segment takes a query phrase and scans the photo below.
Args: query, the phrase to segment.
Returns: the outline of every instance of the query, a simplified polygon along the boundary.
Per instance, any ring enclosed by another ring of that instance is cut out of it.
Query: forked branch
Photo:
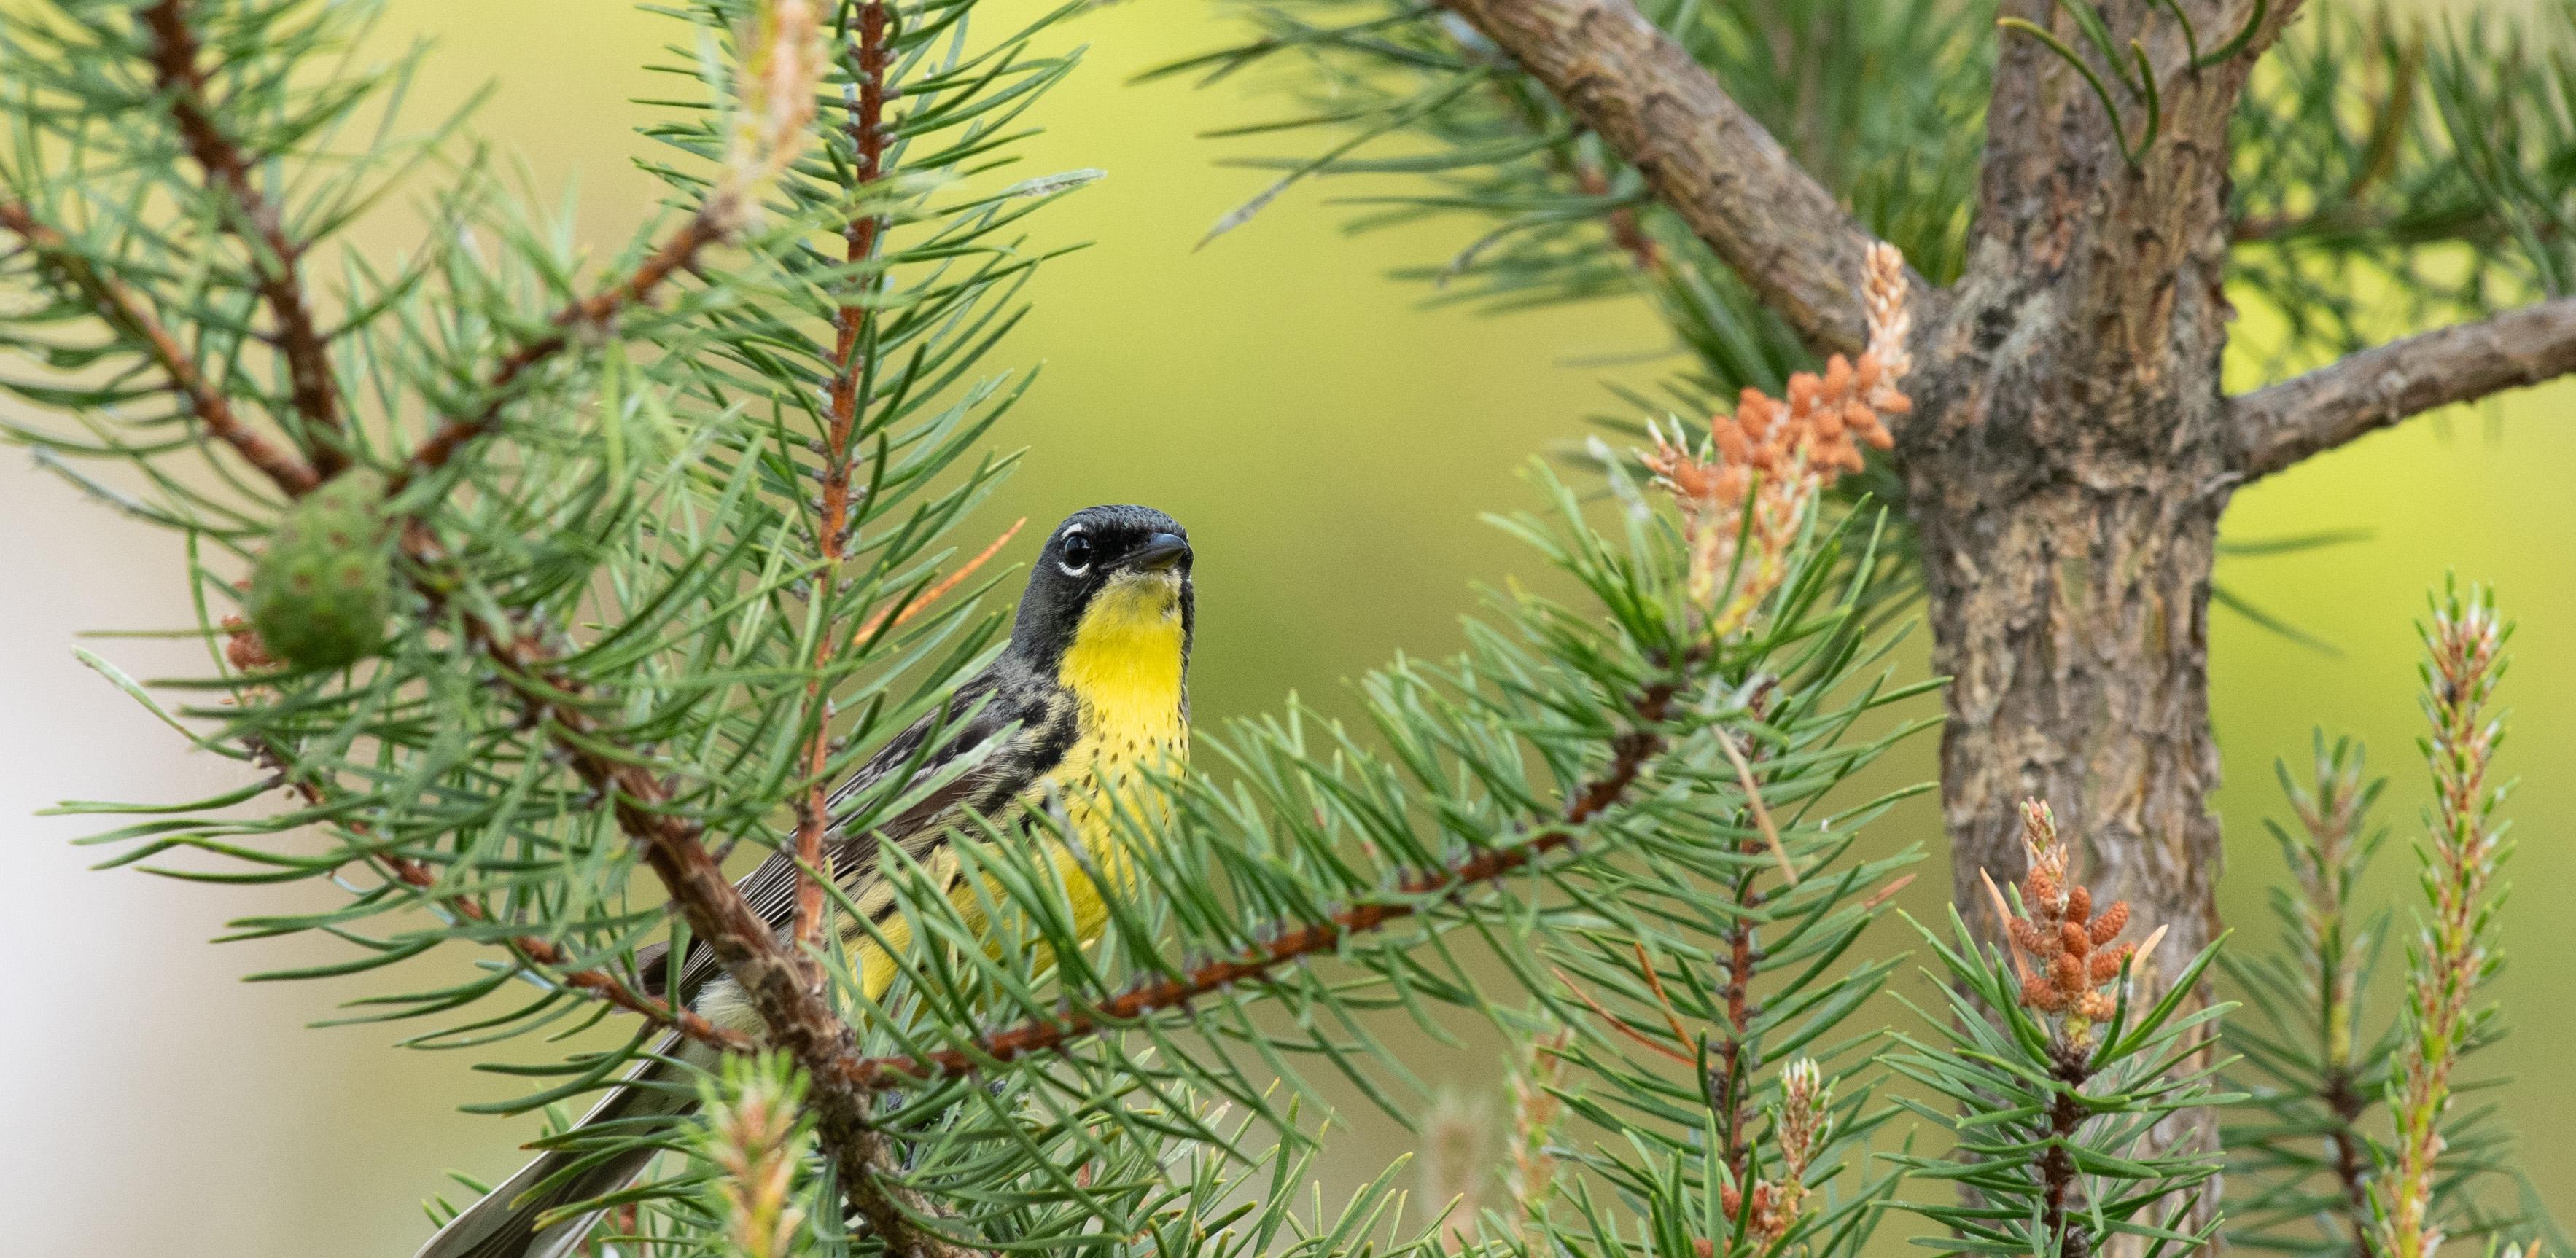
[[[101,319],[137,341],[211,439],[233,450],[290,496],[299,496],[319,483],[319,476],[296,452],[250,428],[232,408],[226,395],[203,375],[175,335],[155,317],[140,298],[95,268],[59,230],[38,220],[28,206],[0,200],[0,225],[19,237],[36,258],[80,294]]]
[[[694,936],[707,943],[765,1021],[768,1041],[792,1054],[811,1077],[821,1145],[833,1156],[846,1199],[898,1258],[967,1258],[969,1251],[913,1222],[930,1204],[886,1178],[894,1160],[870,1122],[870,1090],[851,1083],[839,1067],[855,1058],[855,1034],[824,993],[806,981],[806,967],[724,873],[706,844],[702,827],[677,806],[663,778],[647,767],[654,762],[595,721],[584,705],[580,681],[562,674],[541,642],[497,628],[470,613],[465,618],[466,637],[499,668],[499,676],[581,779],[609,801],[615,819],[661,882]]]
[[[1872,238],[1767,131],[1728,96],[1706,69],[1626,0],[1444,0],[1450,8],[1505,50],[1644,175],[1652,191],[1818,351],[1857,354],[1866,343],[1866,313],[1858,295]],[[1930,288],[1909,273],[1912,300],[1929,310]]]
[[[229,226],[250,248],[257,290],[276,321],[272,339],[287,365],[293,406],[305,425],[312,456],[324,477],[345,464],[337,386],[329,364],[328,337],[320,330],[299,269],[304,245],[290,237],[282,210],[253,183],[253,160],[216,120],[208,100],[208,84],[200,63],[200,46],[183,0],[159,0],[139,15],[152,37],[151,59],[158,87],[167,97],[183,143],[211,186],[230,203]]]
[[[2362,351],[2300,377],[2234,398],[2230,409],[2236,451],[2235,468],[2246,481],[2282,471],[2305,459],[2425,411],[2547,381],[2576,370],[2576,298],[2558,298],[2479,321],[2440,329]]]

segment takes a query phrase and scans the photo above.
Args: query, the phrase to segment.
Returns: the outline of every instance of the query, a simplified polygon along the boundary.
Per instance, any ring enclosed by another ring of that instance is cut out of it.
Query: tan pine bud
[[[2050,974],[2052,982],[2060,992],[2070,996],[2086,991],[2086,965],[2083,959],[2074,955],[2061,955],[2052,963]]]
[[[2091,959],[2089,972],[2092,983],[2097,986],[2113,982],[2118,978],[2133,949],[2125,946],[2118,949],[2095,954]]]
[[[2124,901],[2115,901],[2092,924],[2090,933],[2092,941],[2097,944],[2107,943],[2124,929],[2128,922],[2130,914],[2130,906]]]
[[[2070,957],[2081,958],[2089,954],[2091,941],[2088,933],[2078,921],[2071,917],[2059,924],[2060,949]]]
[[[2053,956],[2057,948],[2057,937],[2042,931],[2030,921],[2020,918],[2007,919],[2007,929],[2013,941],[2034,958],[2044,960]]]

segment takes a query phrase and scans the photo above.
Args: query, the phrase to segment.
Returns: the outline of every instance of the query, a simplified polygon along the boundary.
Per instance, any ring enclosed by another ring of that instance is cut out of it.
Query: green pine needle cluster
[[[125,514],[174,532],[192,557],[206,670],[144,683],[93,662],[206,751],[243,762],[243,785],[211,799],[70,806],[128,820],[98,837],[114,864],[216,883],[327,883],[336,904],[244,919],[233,936],[329,935],[343,958],[265,979],[345,979],[460,946],[480,961],[466,978],[361,996],[346,1021],[423,1023],[412,1046],[519,1056],[491,1113],[550,1112],[621,1077],[666,1031],[744,1046],[654,994],[690,932],[665,897],[685,864],[788,845],[810,800],[990,657],[999,627],[951,530],[1008,469],[987,435],[1027,382],[990,361],[1046,257],[1029,216],[1091,177],[1014,171],[1023,117],[1073,65],[1036,42],[1066,11],[990,35],[969,0],[827,5],[723,0],[671,7],[670,99],[656,104],[669,212],[600,264],[513,192],[463,118],[415,129],[399,106],[417,50],[381,69],[337,53],[364,44],[373,7],[258,0],[67,1],[7,30],[9,141],[0,156],[14,440]],[[1500,592],[1458,659],[1400,661],[1362,681],[1360,725],[1297,706],[1203,735],[1173,820],[1128,819],[1105,940],[1085,946],[1059,869],[1001,831],[962,836],[975,912],[898,858],[892,890],[910,929],[894,993],[872,1001],[837,954],[821,959],[828,1006],[854,1033],[845,1055],[799,1060],[812,1092],[871,1097],[862,1142],[824,1122],[809,1156],[770,1138],[786,1084],[727,1071],[690,1147],[734,1158],[729,1189],[686,1158],[604,1203],[612,1232],[812,1253],[1065,1248],[1229,1256],[1402,1248],[1394,1165],[1342,1208],[1294,1192],[1325,1145],[1319,1081],[1339,1077],[1403,1115],[1427,1089],[1385,1045],[1386,1025],[1566,1020],[1571,1140],[1616,1142],[1571,1154],[1584,1244],[1620,1245],[1674,1208],[1774,1172],[1779,1078],[1792,1059],[1823,1061],[1836,1100],[1801,1175],[1817,1213],[1797,1234],[1851,1250],[1887,1183],[1859,1152],[1876,1123],[1858,1010],[1889,965],[1846,958],[1903,854],[1861,845],[1887,801],[1846,798],[1843,784],[1903,732],[1874,611],[1875,516],[1819,514],[1749,627],[1715,639],[1688,591],[1680,523],[1622,477],[1613,511],[1538,471],[1546,512],[1498,521],[1569,578],[1578,602]],[[314,620],[237,585],[357,486],[387,554],[381,637],[316,652],[294,638]],[[1645,979],[1704,1032],[1654,1053],[1592,1021],[1595,1006],[1635,1022]],[[592,1160],[673,1143],[662,1123],[627,1119],[546,1139]],[[419,247],[390,260],[344,246],[350,222],[414,205]],[[863,829],[939,785],[896,781],[843,803],[833,823]],[[1701,1150],[1714,1105],[1727,1115],[1723,1157]],[[825,913],[879,929],[836,891]],[[1699,1208],[1700,1234],[1742,1236]]]
[[[1979,943],[1953,909],[1948,937],[1922,930],[1940,964],[1945,1006],[1921,1012],[1934,1033],[1928,1040],[1902,1033],[1894,1068],[1926,1089],[1938,1102],[1907,1102],[1918,1114],[1957,1133],[1950,1153],[1899,1158],[1915,1177],[1958,1186],[1959,1199],[1911,1201],[1908,1208],[1952,1231],[1940,1248],[1958,1252],[2084,1258],[2125,1239],[2147,1257],[2195,1251],[2218,1232],[2218,1213],[2204,1197],[2222,1166],[2208,1151],[2161,1152],[2147,1139],[2155,1125],[2239,1099],[2214,1088],[2208,1041],[2229,1006],[2202,1004],[2192,995],[2221,944],[2203,950],[2151,1005],[2132,1005],[2140,987],[2129,972],[2119,978],[2116,1014],[2088,1029],[2024,1006],[2023,984],[2003,951]]]

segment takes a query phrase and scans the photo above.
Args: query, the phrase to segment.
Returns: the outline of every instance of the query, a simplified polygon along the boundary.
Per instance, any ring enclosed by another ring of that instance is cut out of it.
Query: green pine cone
[[[385,511],[386,478],[371,470],[352,468],[299,499],[280,522],[254,571],[247,605],[252,623],[271,654],[299,668],[341,668],[381,649],[391,596],[390,522]]]

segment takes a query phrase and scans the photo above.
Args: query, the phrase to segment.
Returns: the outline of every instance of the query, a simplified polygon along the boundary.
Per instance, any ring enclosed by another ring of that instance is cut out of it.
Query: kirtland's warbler
[[[948,871],[954,903],[980,929],[980,897],[960,886],[949,842],[969,813],[1051,848],[1084,940],[1098,936],[1106,911],[1084,864],[1118,880],[1111,818],[1161,811],[1152,774],[1178,772],[1188,749],[1186,674],[1194,621],[1190,547],[1184,529],[1164,513],[1140,506],[1098,506],[1069,516],[1050,536],[1029,578],[1007,648],[935,712],[897,735],[833,793],[834,807],[917,764],[908,781],[934,781],[961,756],[982,756],[972,768],[865,833],[834,832],[827,846],[831,867],[855,906],[898,948],[911,937],[878,862],[886,845],[897,845],[933,872]],[[655,1151],[648,1146],[576,1171],[578,1151],[548,1151],[467,1209],[429,1240],[418,1258],[555,1258],[576,1246],[597,1216],[576,1216],[539,1229],[543,1214],[619,1190],[640,1173]],[[675,1117],[695,1107],[684,1068],[656,1062],[636,1072],[593,1109],[581,1126]],[[679,968],[677,995],[718,1025],[757,1034],[761,1019],[701,942]],[[797,877],[791,854],[781,850],[738,884],[752,908],[783,933],[793,917]],[[839,935],[867,995],[882,1000],[895,978],[896,961],[853,921]],[[700,1068],[714,1063],[714,1050],[673,1035],[656,1052]],[[1045,810],[1096,859],[1083,860],[1056,839],[1054,826],[1012,826],[1032,809]],[[936,735],[946,741],[924,759],[921,745]],[[644,972],[667,975],[667,965],[645,964]]]

